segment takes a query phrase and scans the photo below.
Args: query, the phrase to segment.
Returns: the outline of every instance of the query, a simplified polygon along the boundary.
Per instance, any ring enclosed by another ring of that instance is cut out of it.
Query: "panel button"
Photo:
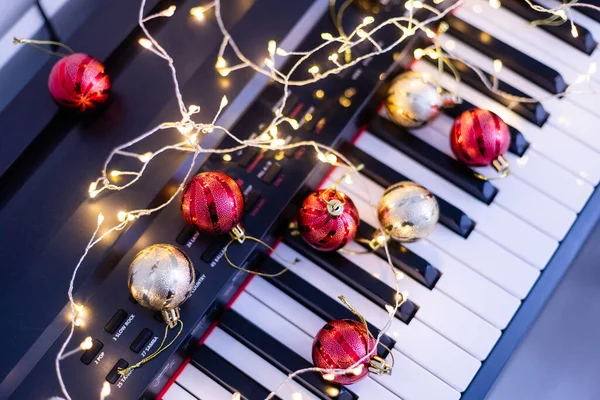
[[[274,181],[281,171],[281,167],[279,163],[273,163],[266,171],[261,180],[267,184],[271,184]]]
[[[105,327],[105,331],[111,334],[114,334],[117,330],[124,322],[127,319],[128,313],[121,309],[116,312],[106,325]]]
[[[81,361],[86,365],[89,365],[94,359],[96,357],[103,347],[103,343],[96,339],[94,339],[92,343],[92,347],[84,352],[81,357]]]
[[[152,337],[152,332],[150,329],[144,328],[139,334],[133,342],[130,347],[131,350],[136,353],[139,353],[145,346]]]
[[[177,243],[181,245],[182,246],[186,246],[189,241],[193,238],[197,231],[196,228],[190,225],[187,225],[178,235],[176,239]]]
[[[260,149],[256,148],[252,147],[254,148],[247,148],[243,153],[238,162],[239,165],[244,168],[248,167],[260,153]]]
[[[120,377],[119,370],[120,369],[124,369],[128,367],[129,363],[123,359],[120,359],[114,366],[111,370],[106,377],[106,381],[107,381],[112,384],[116,383]]]
[[[246,212],[252,210],[257,203],[261,197],[259,192],[255,191],[251,191],[246,197],[245,201],[245,205],[244,209]]]

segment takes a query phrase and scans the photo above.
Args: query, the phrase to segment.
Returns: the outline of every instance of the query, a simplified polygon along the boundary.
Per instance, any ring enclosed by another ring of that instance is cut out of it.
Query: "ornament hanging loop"
[[[65,57],[70,54],[74,54],[76,52],[72,48],[65,44],[58,42],[54,41],[38,40],[26,39],[22,39],[14,37],[13,40],[13,44],[28,44],[33,47],[40,51],[59,57]],[[67,50],[69,54],[63,54],[65,53],[56,52],[40,46],[42,45],[57,46]]]
[[[244,230],[239,223],[230,232],[231,239],[224,248],[223,256],[229,265],[234,268],[243,271],[247,273],[264,277],[276,277],[281,275],[287,271],[289,267],[284,268],[279,272],[271,274],[248,270],[241,267],[233,263],[228,256],[228,250],[230,245],[236,241],[242,245],[246,239],[256,242],[264,246],[290,266],[297,264],[300,260],[297,259],[290,261],[278,255],[275,249],[263,241],[255,237],[246,235]]]
[[[128,374],[134,370],[140,367],[144,364],[150,361],[159,355],[168,348],[178,339],[181,334],[183,330],[183,322],[179,319],[175,321],[173,326],[167,325],[165,328],[163,339],[160,345],[156,351],[150,355],[143,359],[137,363],[126,368],[118,369],[118,373],[120,376],[124,376]],[[174,338],[166,345],[164,345],[166,340],[168,336],[169,330],[173,328],[179,324],[180,326],[179,330]],[[163,318],[164,316],[164,311],[163,312]]]
[[[481,180],[490,181],[496,180],[503,179],[511,175],[511,170],[510,165],[507,159],[502,155],[501,155],[494,159],[491,164],[498,173],[498,175],[494,177],[487,177],[474,171],[474,175]]]

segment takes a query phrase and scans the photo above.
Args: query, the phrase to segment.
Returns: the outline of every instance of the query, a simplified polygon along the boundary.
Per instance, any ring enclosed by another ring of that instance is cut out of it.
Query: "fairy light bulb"
[[[196,19],[200,21],[204,20],[204,11],[205,13],[204,7],[198,6],[197,7],[193,7],[190,11],[190,14]]]
[[[333,36],[329,33],[326,32],[322,33],[321,34],[321,38],[324,40],[329,41],[333,40]]]
[[[328,373],[323,375],[323,379],[327,381],[332,381],[334,380],[336,375],[332,373]]]
[[[363,25],[367,25],[371,24],[375,21],[374,17],[370,16],[366,16],[363,21]]]
[[[176,9],[176,5],[172,5],[160,13],[162,14],[161,15],[166,17],[170,17],[174,15]]]
[[[91,337],[89,336],[88,336],[81,342],[80,346],[79,346],[81,350],[89,350],[93,345],[93,341]]]
[[[363,370],[363,365],[359,365],[359,366],[353,369],[352,372],[355,376],[358,376],[362,374]]]
[[[501,3],[500,0],[489,0],[489,3],[492,8],[497,9],[501,7]]]
[[[104,399],[110,395],[111,391],[110,383],[105,381],[103,384],[101,391],[101,399]]]
[[[574,38],[577,38],[579,35],[578,31],[575,25],[573,24],[571,28],[571,33]]]
[[[276,43],[274,40],[270,40],[268,44],[268,51],[271,56],[272,56],[276,53],[277,47]]]
[[[152,48],[153,44],[152,43],[149,39],[145,38],[140,38],[138,41],[139,44],[143,47],[147,49],[148,49]]]
[[[124,211],[119,211],[117,214],[117,218],[120,222],[124,222],[128,217],[128,213]]]
[[[231,400],[241,400],[241,394],[239,392],[235,392],[232,396]]]
[[[143,154],[142,154],[137,157],[141,162],[146,163],[153,157],[153,154],[151,152],[147,152]]]
[[[337,156],[335,154],[331,153],[328,153],[326,157],[327,162],[329,162],[331,164],[336,164],[337,162]]]
[[[315,65],[314,65],[308,69],[308,72],[314,75],[318,74],[319,70],[319,67]]]
[[[500,73],[503,68],[503,62],[499,59],[495,59],[493,62],[493,66],[494,70],[497,74]]]

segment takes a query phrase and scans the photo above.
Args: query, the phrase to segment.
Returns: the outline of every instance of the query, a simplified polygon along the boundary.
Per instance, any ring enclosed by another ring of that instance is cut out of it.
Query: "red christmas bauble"
[[[89,108],[93,108],[107,100],[109,90],[111,86],[109,77],[105,72],[104,66],[101,62],[94,58],[85,54],[80,53],[76,53],[64,57],[54,65],[49,76],[48,84],[50,93],[57,103],[63,106],[84,111]]]
[[[217,235],[229,232],[239,223],[242,217],[244,208],[244,197],[238,183],[222,172],[203,172],[193,177],[184,188],[181,198],[181,212],[187,222],[197,227],[200,231],[208,234]]]
[[[486,166],[491,164],[493,160],[504,154],[508,150],[511,138],[508,127],[504,121],[497,115],[491,111],[475,108],[464,112],[456,119],[453,125],[450,137],[452,151],[455,155],[457,159],[471,166]]]
[[[353,320],[345,319],[331,321],[322,328],[316,336],[313,343],[312,354],[313,362],[316,367],[328,369],[346,369],[352,366],[365,356],[375,347],[376,341],[368,333],[364,325],[360,322]],[[355,383],[367,376],[369,370],[370,358],[366,358],[366,360],[353,370],[342,375],[336,374],[332,381],[344,385]]]
[[[300,234],[305,241],[317,250],[326,251],[332,251],[341,248],[354,239],[360,220],[358,212],[352,200],[345,194],[333,189],[326,189],[313,192],[304,200],[297,217]]]

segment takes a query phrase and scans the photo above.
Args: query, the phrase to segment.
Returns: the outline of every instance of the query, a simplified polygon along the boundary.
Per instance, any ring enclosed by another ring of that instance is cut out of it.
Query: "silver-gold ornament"
[[[423,72],[413,71],[407,71],[394,78],[388,90],[385,103],[387,111],[392,121],[401,126],[408,128],[418,128],[423,126],[437,117],[440,112],[440,108],[454,104],[455,100],[451,94],[440,88],[429,74]]]
[[[378,205],[378,216],[382,229],[386,235],[395,240],[402,242],[412,242],[425,237],[431,234],[437,223],[439,218],[439,207],[435,196],[424,187],[413,182],[406,181],[397,183],[386,189]]]
[[[179,306],[187,300],[191,294],[195,281],[195,274],[192,262],[181,250],[174,246],[167,244],[156,244],[145,248],[136,255],[129,268],[128,286],[133,298],[141,305],[152,310],[160,311],[165,321],[170,327],[174,327],[179,319]]]

